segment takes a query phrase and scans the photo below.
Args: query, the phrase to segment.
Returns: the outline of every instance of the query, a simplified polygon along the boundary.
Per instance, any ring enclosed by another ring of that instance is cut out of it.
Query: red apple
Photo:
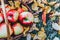
[[[7,19],[11,22],[16,22],[18,19],[19,14],[16,10],[12,9],[13,10],[9,10],[7,13]]]
[[[7,36],[7,25],[5,23],[1,23],[3,24],[0,24],[0,38],[6,38]],[[9,25],[10,34],[11,36],[13,32],[11,26]]]
[[[20,13],[24,12],[24,9],[20,8],[19,7],[17,11]]]
[[[24,25],[32,25],[33,23],[34,18],[32,13],[28,12],[22,12],[19,16],[19,21]]]
[[[2,10],[2,9],[1,7],[0,10],[0,14]]]
[[[12,27],[14,31],[14,35],[18,35],[22,33],[24,30],[23,26],[19,23],[17,23],[12,26]]]
[[[0,14],[0,23],[3,22],[4,18],[3,14],[1,12]]]

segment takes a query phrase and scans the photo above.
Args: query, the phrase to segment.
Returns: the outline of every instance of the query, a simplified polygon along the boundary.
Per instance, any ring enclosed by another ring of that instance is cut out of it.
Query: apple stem
[[[5,9],[4,0],[1,0],[1,3],[4,16],[6,25],[7,25],[7,37],[8,35],[7,40],[12,40],[9,38],[11,38],[8,25],[9,25],[8,22]]]

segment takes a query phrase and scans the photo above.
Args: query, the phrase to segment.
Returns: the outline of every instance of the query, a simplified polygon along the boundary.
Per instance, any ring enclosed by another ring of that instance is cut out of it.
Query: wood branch
[[[8,35],[7,40],[10,40],[10,36],[11,38],[9,29],[8,25],[9,26],[7,18],[5,9],[4,0],[1,0],[1,3],[4,16],[5,22],[7,26],[7,37]]]
[[[34,15],[38,15],[40,11],[41,12],[44,10],[39,9],[41,10],[39,10],[32,14]]]
[[[22,36],[24,35],[22,34],[20,35],[13,37],[15,39],[13,40],[18,39]]]
[[[29,6],[25,3],[22,3],[23,5],[27,7],[30,12],[33,13],[33,12]]]

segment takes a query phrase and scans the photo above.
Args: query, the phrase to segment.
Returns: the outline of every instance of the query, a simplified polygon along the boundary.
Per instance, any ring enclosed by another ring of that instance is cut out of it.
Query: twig
[[[38,15],[40,11],[41,12],[43,11],[39,10],[37,11],[32,15]]]
[[[22,3],[23,5],[27,7],[30,12],[33,13],[33,12],[29,6],[25,3]]]
[[[7,40],[10,40],[11,36],[10,35],[9,27],[8,26],[9,26],[6,14],[4,3],[4,0],[1,0],[2,8],[5,20],[6,25],[7,25],[7,37],[8,35]]]
[[[23,34],[20,35],[16,36],[15,35],[14,40],[16,39],[19,39]]]

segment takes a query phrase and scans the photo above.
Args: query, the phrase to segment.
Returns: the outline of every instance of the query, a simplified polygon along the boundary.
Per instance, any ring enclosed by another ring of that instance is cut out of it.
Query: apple
[[[17,11],[20,13],[24,12],[24,9],[20,8],[19,7]]]
[[[1,7],[0,10],[0,14],[2,10],[2,9]]]
[[[12,27],[14,31],[14,35],[18,35],[22,33],[24,30],[23,26],[19,23],[17,23],[12,26]]]
[[[3,14],[1,12],[0,14],[0,23],[3,22],[4,18]]]
[[[33,24],[33,22],[34,18],[32,13],[28,12],[21,12],[23,13],[19,14],[19,20],[21,24],[25,25],[29,25],[29,26]]]
[[[7,19],[11,22],[16,22],[18,19],[19,14],[16,10],[12,9],[8,11],[7,14]]]
[[[7,36],[7,25],[5,23],[1,23],[3,24],[0,24],[0,38],[6,38]],[[11,36],[13,32],[11,26],[9,25],[10,34]]]

